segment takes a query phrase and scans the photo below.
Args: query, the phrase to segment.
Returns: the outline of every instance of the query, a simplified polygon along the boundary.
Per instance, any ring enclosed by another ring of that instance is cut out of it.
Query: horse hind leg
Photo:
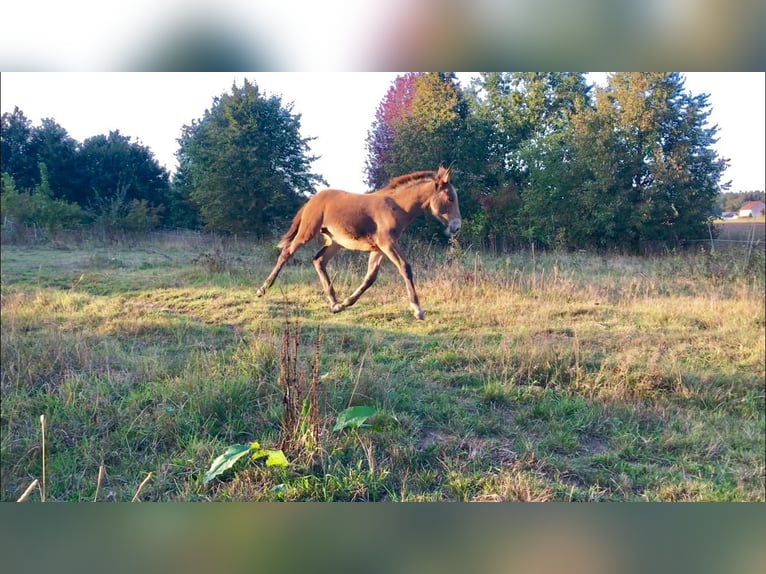
[[[384,254],[379,251],[374,251],[370,253],[367,271],[363,280],[359,287],[341,303],[335,304],[332,308],[333,312],[339,312],[353,305],[361,296],[376,280],[380,266],[383,260]]]
[[[315,255],[312,262],[316,270],[325,293],[328,299],[331,308],[335,313],[335,309],[338,304],[335,292],[332,283],[327,274],[326,265],[338,252],[340,248],[339,244],[329,242]]]
[[[290,250],[290,246],[283,248],[272,271],[261,286],[256,291],[256,297],[262,297],[275,280],[282,268],[292,256],[296,250]]]
[[[262,285],[256,291],[256,297],[262,297],[268,289],[274,282],[282,268],[286,264],[299,248],[312,238],[313,234],[307,234],[299,232],[282,250],[273,269]]]

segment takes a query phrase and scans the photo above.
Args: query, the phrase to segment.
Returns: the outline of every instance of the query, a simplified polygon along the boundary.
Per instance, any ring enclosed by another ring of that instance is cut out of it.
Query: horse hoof
[[[346,308],[345,307],[344,305],[340,303],[336,303],[336,304],[331,305],[331,310],[333,313],[337,313],[342,311]]]
[[[257,297],[261,297],[265,294],[265,290],[262,288],[258,288],[256,291],[256,295]]]
[[[413,312],[414,315],[417,320],[424,320],[424,313],[421,311],[423,310],[418,310]]]

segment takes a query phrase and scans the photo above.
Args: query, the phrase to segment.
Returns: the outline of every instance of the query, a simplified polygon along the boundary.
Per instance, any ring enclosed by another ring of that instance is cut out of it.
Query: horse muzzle
[[[453,236],[458,232],[461,227],[461,222],[460,218],[455,220],[449,220],[446,226],[445,231],[448,236]]]

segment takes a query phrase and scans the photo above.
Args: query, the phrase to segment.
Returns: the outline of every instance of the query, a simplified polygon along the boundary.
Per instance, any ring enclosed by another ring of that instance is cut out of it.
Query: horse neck
[[[409,184],[389,190],[384,190],[385,193],[391,196],[402,209],[411,217],[415,217],[426,210],[433,194],[433,181],[426,180],[421,182]]]

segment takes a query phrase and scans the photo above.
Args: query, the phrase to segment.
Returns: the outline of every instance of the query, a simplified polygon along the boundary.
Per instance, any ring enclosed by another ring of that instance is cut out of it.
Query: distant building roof
[[[740,209],[743,210],[750,210],[756,208],[765,206],[764,202],[758,201],[749,201],[744,204]]]

